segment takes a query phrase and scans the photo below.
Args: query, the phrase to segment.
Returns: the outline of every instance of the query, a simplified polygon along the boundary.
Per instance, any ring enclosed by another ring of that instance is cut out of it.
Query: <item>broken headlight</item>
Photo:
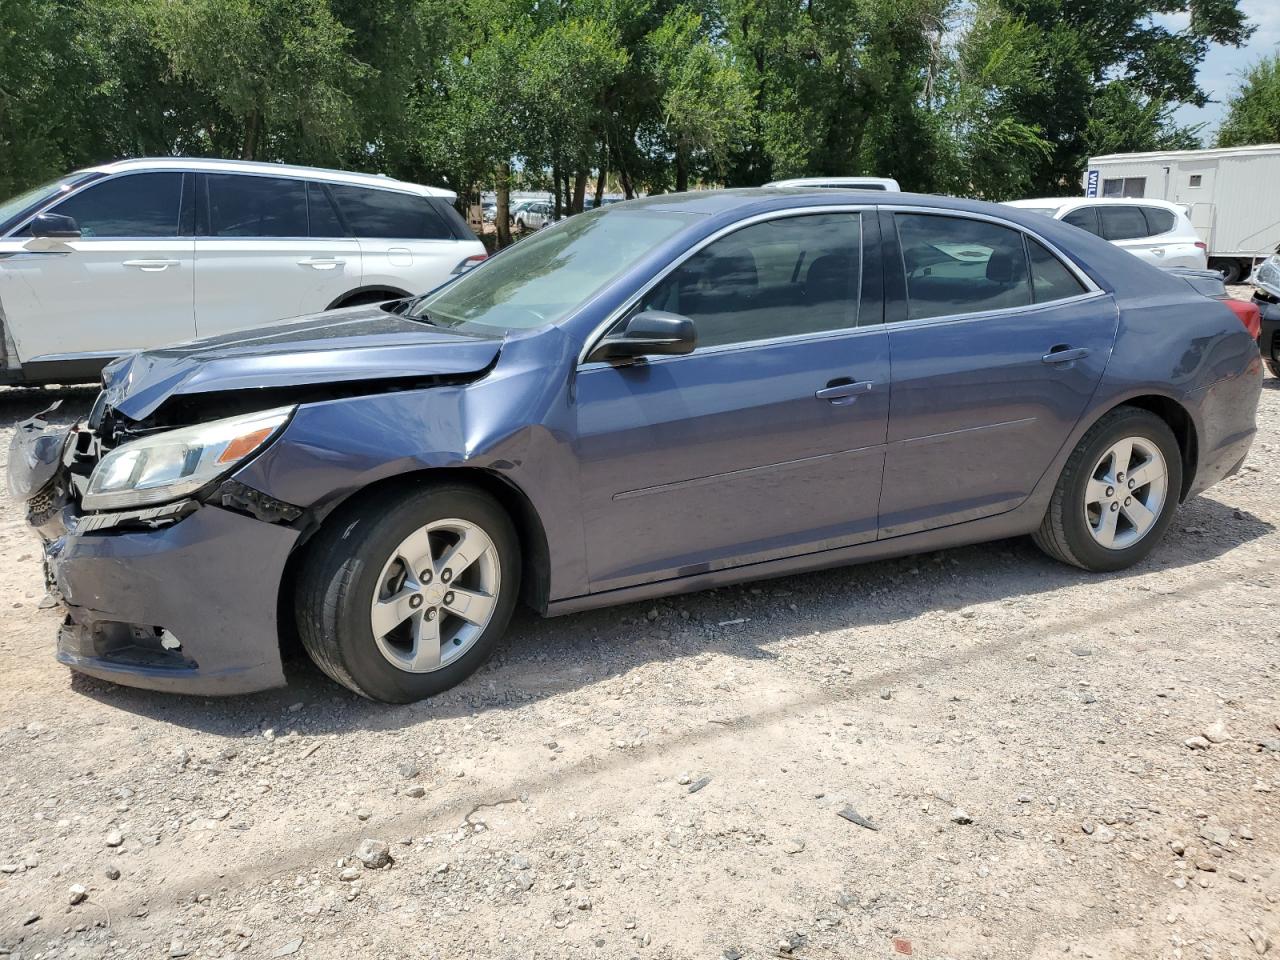
[[[125,443],[109,452],[94,468],[81,506],[87,510],[115,509],[153,505],[191,494],[225,474],[268,443],[281,430],[295,408],[290,406],[162,432]]]

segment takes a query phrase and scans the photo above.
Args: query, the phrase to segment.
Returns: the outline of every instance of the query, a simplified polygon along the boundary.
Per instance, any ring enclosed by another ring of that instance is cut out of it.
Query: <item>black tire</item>
[[[509,516],[491,496],[473,487],[455,484],[428,485],[408,492],[389,503],[380,499],[368,499],[332,518],[311,543],[297,580],[295,595],[298,632],[303,645],[316,665],[333,680],[370,699],[389,703],[409,703],[437,694],[461,682],[487,660],[508,624],[520,590],[520,554],[517,534]],[[427,524],[446,518],[462,519],[480,527],[491,539],[499,557],[501,576],[494,613],[480,635],[461,657],[431,672],[415,673],[398,668],[379,652],[370,623],[370,604],[376,595],[383,566],[406,537]]]
[[[386,291],[367,291],[351,295],[346,299],[334,305],[333,309],[339,309],[380,303],[403,298],[406,294],[399,294]]]
[[[1237,284],[1243,281],[1246,271],[1244,264],[1240,261],[1235,259],[1224,259],[1215,261],[1215,268],[1222,274],[1224,283],[1229,284]]]
[[[1182,486],[1182,458],[1177,440],[1166,422],[1147,410],[1125,406],[1109,412],[1084,434],[1064,467],[1041,525],[1033,535],[1034,542],[1048,555],[1062,562],[1096,572],[1109,572],[1129,567],[1146,557],[1162,539],[1176,512]],[[1144,536],[1125,549],[1112,549],[1099,544],[1090,532],[1085,517],[1085,488],[1091,478],[1090,472],[1110,447],[1126,437],[1141,438],[1157,446],[1166,463],[1167,492],[1157,519]]]
[[[1273,377],[1280,378],[1280,364],[1272,360],[1266,360],[1265,363],[1267,369]]]

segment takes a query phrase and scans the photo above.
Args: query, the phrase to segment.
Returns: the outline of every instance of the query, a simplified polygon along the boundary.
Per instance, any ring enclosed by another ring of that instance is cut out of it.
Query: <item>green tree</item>
[[[350,54],[351,31],[335,17],[327,0],[186,0],[179,4],[159,1],[153,7],[155,38],[177,75],[203,89],[233,123],[232,131],[207,125],[201,132],[215,152],[227,153],[233,137],[240,158],[332,162],[351,143],[358,129],[353,93],[368,69]]]
[[[1264,58],[1247,69],[1236,92],[1229,98],[1227,115],[1219,131],[1217,141],[1219,146],[1235,146],[1280,142],[1280,53]]]

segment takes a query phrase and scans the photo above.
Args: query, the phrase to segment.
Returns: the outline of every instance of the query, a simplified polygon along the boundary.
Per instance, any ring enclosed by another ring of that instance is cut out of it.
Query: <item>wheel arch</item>
[[[1098,414],[1093,423],[1114,410],[1124,406],[1129,406],[1148,411],[1162,419],[1170,428],[1178,442],[1182,463],[1182,479],[1179,502],[1183,502],[1192,488],[1197,467],[1199,439],[1194,420],[1185,406],[1169,396],[1158,394],[1140,394],[1122,400]]]
[[[371,498],[388,498],[422,486],[447,483],[468,485],[490,494],[507,513],[516,529],[521,553],[521,588],[519,600],[539,613],[545,613],[549,601],[550,579],[549,545],[541,519],[526,493],[508,478],[494,471],[478,467],[445,467],[423,469],[386,478],[355,491],[327,509],[324,513],[311,518],[288,558],[280,586],[278,616],[282,646],[292,649],[301,645],[296,638],[295,611],[291,600],[297,576],[308,555],[310,545],[317,533],[333,524],[341,524],[353,508]]]
[[[408,291],[385,284],[374,284],[355,288],[344,293],[329,304],[323,309],[330,310],[359,304],[378,302],[382,299],[388,300],[404,298],[410,296]]]

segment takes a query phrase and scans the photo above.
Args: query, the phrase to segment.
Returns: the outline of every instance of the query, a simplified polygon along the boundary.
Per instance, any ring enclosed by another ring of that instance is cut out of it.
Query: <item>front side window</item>
[[[9,229],[32,212],[56,199],[60,194],[64,194],[92,179],[99,179],[102,175],[98,173],[76,173],[32,189],[0,202],[0,233]]]
[[[451,231],[435,212],[426,197],[391,191],[340,184],[331,184],[330,189],[356,238],[401,239],[454,239]]]
[[[306,188],[303,181],[283,178],[252,176],[237,174],[207,174],[206,179],[208,193],[209,235],[223,237],[308,237]]]
[[[1105,206],[1098,209],[1103,238],[1112,241],[1143,238],[1148,235],[1148,227],[1141,208],[1134,206]]]
[[[896,221],[906,276],[908,300],[908,320],[1025,306],[1032,302],[1028,263],[1021,232],[989,222],[959,217],[922,214],[896,214]]]
[[[183,175],[179,172],[156,172],[118,176],[90,186],[53,207],[50,212],[74,218],[84,238],[176,238],[179,234],[179,225]]]
[[[850,328],[857,325],[861,267],[861,220],[857,212],[786,217],[748,226],[716,241],[689,258],[646,295],[641,308],[674,312],[694,320],[699,348]]]

